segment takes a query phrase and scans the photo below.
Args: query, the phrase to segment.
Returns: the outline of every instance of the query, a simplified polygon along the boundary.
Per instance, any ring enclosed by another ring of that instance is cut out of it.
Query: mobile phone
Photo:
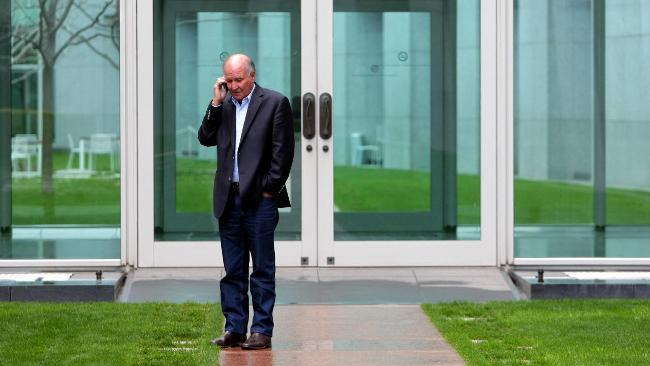
[[[223,83],[222,82],[221,87],[225,92],[228,92],[228,88],[227,83]]]

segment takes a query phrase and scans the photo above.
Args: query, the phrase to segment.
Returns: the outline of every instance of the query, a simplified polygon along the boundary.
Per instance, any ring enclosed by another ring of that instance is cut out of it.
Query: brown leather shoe
[[[222,348],[235,347],[240,346],[246,339],[246,334],[242,334],[229,331],[226,331],[221,338],[218,338],[211,340],[211,343],[218,346]]]
[[[252,333],[250,337],[243,343],[241,344],[241,348],[247,350],[255,350],[268,348],[272,347],[271,337],[260,333]]]

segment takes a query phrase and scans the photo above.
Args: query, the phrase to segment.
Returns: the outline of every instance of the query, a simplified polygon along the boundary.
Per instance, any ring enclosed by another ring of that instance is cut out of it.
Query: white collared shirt
[[[253,92],[256,86],[254,84],[252,89],[248,96],[242,99],[240,104],[235,98],[231,96],[231,101],[235,107],[236,111],[236,135],[235,137],[236,145],[234,153],[234,167],[232,179],[233,182],[239,182],[238,157],[239,153],[238,152],[242,132],[247,112],[249,107]]]

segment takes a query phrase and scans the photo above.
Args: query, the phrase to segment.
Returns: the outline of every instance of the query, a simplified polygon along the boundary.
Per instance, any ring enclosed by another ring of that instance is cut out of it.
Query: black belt
[[[239,193],[240,189],[239,188],[239,182],[232,182],[231,185],[231,191],[238,193]]]

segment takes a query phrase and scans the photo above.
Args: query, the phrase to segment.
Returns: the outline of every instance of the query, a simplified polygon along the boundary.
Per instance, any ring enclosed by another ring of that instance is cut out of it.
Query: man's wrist
[[[212,99],[211,104],[212,107],[219,107],[222,103],[221,101],[217,101],[214,99]]]

